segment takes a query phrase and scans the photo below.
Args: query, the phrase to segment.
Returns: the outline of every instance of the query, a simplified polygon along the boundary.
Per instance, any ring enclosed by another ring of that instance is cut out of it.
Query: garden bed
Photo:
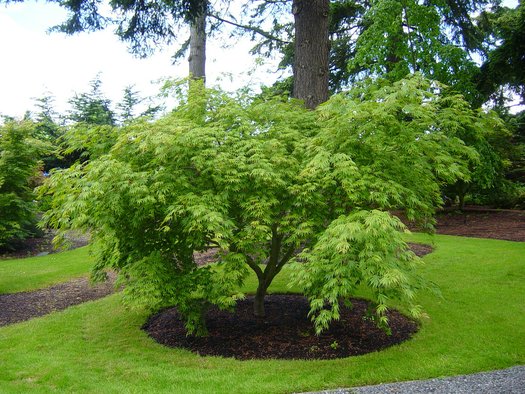
[[[190,349],[199,353],[241,358],[336,358],[378,350],[407,339],[416,331],[416,324],[394,311],[390,317],[392,336],[387,336],[364,317],[366,307],[363,300],[355,300],[353,312],[346,310],[341,321],[322,337],[315,336],[312,331],[312,325],[307,316],[307,304],[304,298],[297,296],[272,295],[268,297],[269,319],[254,320],[249,299],[240,303],[235,314],[212,310],[208,316],[210,335],[207,339],[187,337],[175,310],[169,309],[151,318],[145,327],[149,334],[161,343]],[[90,300],[102,297],[112,292],[112,281],[93,288],[85,278],[72,281],[34,292],[0,295],[0,326],[42,315]],[[521,211],[508,211],[469,209],[461,213],[453,211],[442,212],[438,217],[437,233],[444,234],[492,238],[525,242],[525,213]],[[49,234],[46,240],[28,242],[29,248],[23,252],[19,250],[12,257],[22,254],[48,253],[52,251]],[[412,250],[421,257],[432,250],[430,246],[410,243]],[[200,265],[214,260],[214,251],[196,257]],[[78,242],[77,246],[85,243],[85,239]],[[40,245],[37,249],[32,245]],[[216,322],[224,322],[223,326]]]

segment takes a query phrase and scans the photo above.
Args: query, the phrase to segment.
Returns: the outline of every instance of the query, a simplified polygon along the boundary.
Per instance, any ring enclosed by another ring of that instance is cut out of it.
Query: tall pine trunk
[[[204,80],[206,74],[205,70],[206,60],[206,16],[207,2],[204,0],[201,11],[190,24],[190,50],[188,61],[190,78]]]
[[[328,81],[329,73],[329,0],[293,0],[292,10],[295,21],[295,44],[293,72],[294,76],[294,83],[293,96],[304,101],[307,108],[313,109],[328,99],[329,95]]]
[[[199,4],[199,12],[190,23],[190,44],[188,61],[189,69],[189,80],[188,101],[193,104],[195,120],[199,119],[204,122],[206,109],[206,95],[204,95],[206,71],[206,24],[208,1],[202,0]]]

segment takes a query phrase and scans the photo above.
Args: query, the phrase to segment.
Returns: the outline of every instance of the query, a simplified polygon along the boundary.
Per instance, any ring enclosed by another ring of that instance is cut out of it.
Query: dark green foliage
[[[95,79],[90,82],[90,91],[85,93],[77,94],[71,99],[69,101],[72,108],[68,117],[69,120],[75,123],[79,123],[89,125],[107,125],[111,126],[115,125],[115,115],[111,108],[111,102],[109,99],[105,98],[101,90],[102,82],[99,75]]]
[[[35,137],[48,143],[53,149],[48,152],[50,153],[42,157],[43,167],[43,171],[47,173],[54,168],[62,168],[67,166],[67,162],[60,155],[58,150],[59,141],[66,129],[59,122],[59,115],[55,110],[53,106],[54,101],[54,97],[50,95],[46,95],[36,100],[36,106],[38,110],[32,117],[34,123]]]
[[[428,77],[453,87],[471,101],[477,100],[478,94],[473,77],[478,71],[478,67],[470,57],[472,51],[481,47],[480,36],[470,18],[471,13],[481,10],[487,1],[480,2],[432,1],[422,3],[417,1],[384,0],[371,2],[362,17],[362,30],[355,43],[355,56],[348,58],[348,71],[352,80],[360,79],[364,76],[378,75],[395,81],[405,77],[409,73],[419,72]]]
[[[156,122],[135,122],[122,130],[114,147],[96,159],[55,173],[41,192],[53,194],[53,208],[46,216],[46,223],[63,231],[69,228],[88,229],[92,232],[97,262],[94,272],[99,275],[106,269],[118,269],[126,300],[153,308],[175,304],[186,317],[188,330],[203,333],[202,314],[209,303],[230,309],[242,295],[238,290],[251,268],[258,277],[257,297],[261,300],[274,277],[298,255],[296,270],[295,282],[301,285],[311,302],[313,319],[319,332],[338,316],[335,300],[349,297],[359,284],[370,288],[376,304],[375,313],[379,322],[385,323],[384,312],[392,299],[401,299],[416,316],[420,311],[414,296],[424,284],[416,269],[419,261],[402,240],[403,225],[388,212],[400,208],[411,218],[429,223],[440,200],[440,183],[468,177],[468,161],[477,155],[453,134],[457,129],[478,127],[485,122],[483,113],[461,114],[467,105],[458,97],[440,96],[438,87],[418,76],[392,85],[363,85],[348,93],[335,96],[315,111],[308,111],[295,102],[277,98],[269,99],[232,98],[222,93],[193,88],[189,102]],[[221,250],[218,265],[197,267],[192,253],[216,246]]]
[[[480,25],[486,30],[488,43],[493,44],[489,49],[488,58],[481,68],[481,74],[478,80],[478,87],[484,94],[486,99],[490,97],[497,102],[501,93],[501,87],[509,88],[521,97],[522,104],[525,100],[525,9],[521,3],[515,9],[503,8],[498,8],[492,13],[485,13],[480,20]]]
[[[513,151],[511,168],[508,175],[510,179],[520,182],[525,185],[525,111],[521,111],[521,112],[511,117],[509,121],[513,131],[512,147],[514,147]]]
[[[454,134],[463,140],[466,145],[475,149],[478,155],[470,160],[469,165],[471,176],[468,181],[461,180],[452,184],[448,183],[444,190],[445,195],[454,200],[457,195],[459,207],[463,208],[466,199],[470,196],[476,196],[477,202],[488,201],[480,196],[497,195],[508,187],[505,175],[509,165],[509,146],[511,135],[501,118],[493,111],[486,113],[479,109],[478,113],[484,113],[483,122],[478,123],[475,127],[454,127]],[[461,112],[461,117],[470,117],[475,116],[476,112],[466,106]]]
[[[477,164],[472,184],[465,188],[468,193],[467,200],[471,203],[502,208],[525,208],[525,142],[524,111],[515,115],[504,113],[503,118],[509,130],[503,130],[496,125],[484,131],[483,135],[485,147],[476,147],[480,152],[480,162]]]
[[[26,238],[35,230],[34,225],[36,221],[33,189],[37,180],[40,164],[39,159],[46,147],[33,137],[35,131],[33,122],[28,121],[22,122],[8,122],[0,128],[0,248],[7,247],[19,240]]]
[[[64,158],[65,167],[69,167],[74,163],[78,161],[84,161],[90,158],[95,158],[107,152],[115,142],[117,133],[116,122],[116,116],[111,107],[111,101],[105,97],[101,89],[102,82],[99,75],[95,79],[90,82],[90,91],[75,95],[69,102],[72,108],[67,117],[69,124],[66,130],[61,137],[60,141],[60,151]]]
[[[96,0],[66,0],[59,3],[69,11],[68,20],[54,29],[68,34],[72,34],[84,31],[95,31],[100,30],[110,25],[116,25],[115,31],[119,38],[128,43],[132,52],[138,56],[145,57],[152,53],[162,44],[172,44],[176,38],[182,23],[192,20],[203,12],[203,6],[209,3],[205,0],[149,0],[145,1],[137,0],[114,0],[110,1],[111,15],[104,15],[100,9],[101,2]]]

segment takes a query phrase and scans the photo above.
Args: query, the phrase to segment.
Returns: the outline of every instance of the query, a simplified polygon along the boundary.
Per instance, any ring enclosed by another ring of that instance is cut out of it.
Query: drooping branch
[[[207,15],[221,22],[249,31],[256,33],[270,40],[276,41],[285,44],[290,44],[291,42],[283,40],[280,38],[275,36],[270,33],[265,31],[262,29],[255,26],[249,25],[240,24],[236,22],[222,18],[217,15],[209,13],[211,14]]]

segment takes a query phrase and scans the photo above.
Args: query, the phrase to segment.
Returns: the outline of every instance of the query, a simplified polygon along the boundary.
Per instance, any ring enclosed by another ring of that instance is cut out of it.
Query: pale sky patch
[[[144,96],[152,96],[158,94],[159,86],[153,83],[161,78],[184,78],[187,74],[187,62],[183,59],[176,65],[172,65],[172,55],[179,47],[163,48],[147,59],[138,59],[129,54],[126,44],[119,41],[110,29],[93,33],[84,33],[68,36],[61,33],[47,33],[47,29],[65,20],[66,12],[56,4],[27,2],[22,4],[14,3],[0,7],[0,52],[2,56],[0,63],[0,114],[19,117],[34,107],[34,99],[50,92],[56,99],[56,109],[63,113],[68,107],[67,101],[76,93],[89,91],[89,83],[100,71],[103,92],[115,103],[121,100],[124,87],[131,85]],[[223,48],[223,41],[216,37],[207,41],[207,79],[209,85],[221,85],[224,89],[231,90],[250,84],[256,86],[262,83],[270,84],[277,78],[275,61],[253,73],[256,59],[248,53],[253,44],[246,40],[240,40],[231,48]],[[186,38],[187,32],[182,32],[181,42]]]

